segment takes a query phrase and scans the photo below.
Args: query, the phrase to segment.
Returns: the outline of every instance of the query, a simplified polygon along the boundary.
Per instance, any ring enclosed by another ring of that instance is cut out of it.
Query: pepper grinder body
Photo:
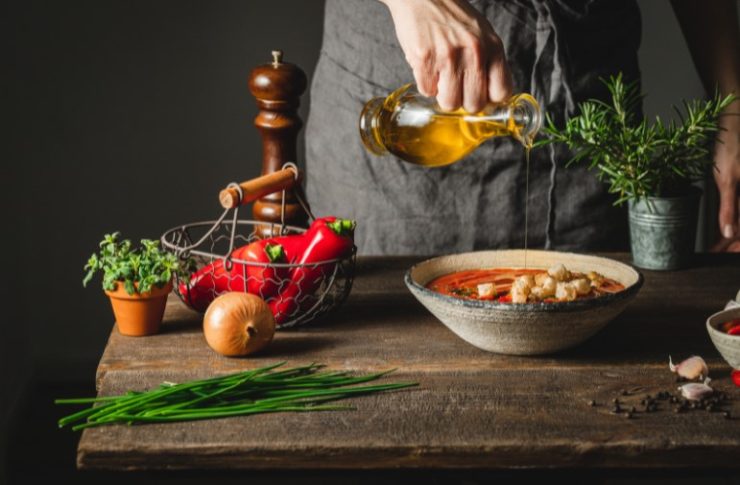
[[[273,51],[273,62],[256,67],[250,74],[248,84],[250,92],[256,99],[259,111],[254,121],[255,125],[261,136],[263,146],[262,175],[266,175],[281,169],[286,162],[297,162],[297,136],[303,124],[297,112],[300,102],[300,98],[307,86],[306,74],[294,64],[282,62],[282,51]],[[276,192],[256,200],[253,206],[253,215],[256,220],[272,223],[280,223],[283,215],[283,192]],[[308,216],[297,200],[294,190],[301,190],[298,184],[297,189],[285,190],[284,213],[285,224],[303,227],[307,224]],[[269,225],[260,225],[255,229],[256,235],[263,238],[273,236]]]

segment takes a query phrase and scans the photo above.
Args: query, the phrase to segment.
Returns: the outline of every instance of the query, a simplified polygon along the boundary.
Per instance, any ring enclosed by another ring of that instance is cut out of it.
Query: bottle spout
[[[517,128],[513,133],[518,140],[527,147],[531,147],[534,140],[542,125],[542,116],[539,104],[533,96],[523,93],[514,96],[510,101],[511,111],[511,118],[514,124]]]
[[[383,143],[380,131],[380,120],[379,120],[385,99],[380,97],[375,97],[368,101],[365,105],[360,116],[359,125],[359,129],[364,146],[371,152],[376,155],[384,155],[388,153],[387,147]]]

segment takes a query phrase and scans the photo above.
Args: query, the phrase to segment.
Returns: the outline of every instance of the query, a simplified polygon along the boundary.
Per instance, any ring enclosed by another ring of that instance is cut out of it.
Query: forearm
[[[740,36],[738,29],[737,5],[735,0],[672,0],[673,7],[684,34],[695,65],[707,91],[711,95],[717,90],[723,95],[740,95]],[[740,97],[723,110],[725,115],[719,119],[720,131],[714,150],[715,169],[713,173],[719,193],[719,208],[718,219],[720,232],[724,238],[715,246],[715,250],[740,251],[740,211],[740,137]]]

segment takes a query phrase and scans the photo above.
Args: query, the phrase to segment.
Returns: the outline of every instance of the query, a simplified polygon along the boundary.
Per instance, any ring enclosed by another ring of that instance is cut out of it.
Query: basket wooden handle
[[[222,190],[219,195],[219,200],[223,208],[227,209],[234,208],[239,205],[243,205],[254,201],[266,195],[279,191],[293,188],[298,180],[298,174],[293,168],[286,168],[281,170],[246,181],[238,184],[242,191],[241,198],[239,192],[235,187],[228,187]]]

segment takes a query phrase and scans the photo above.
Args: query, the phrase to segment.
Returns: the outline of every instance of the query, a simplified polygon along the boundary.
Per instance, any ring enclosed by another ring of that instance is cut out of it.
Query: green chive
[[[330,403],[347,398],[402,389],[418,385],[414,382],[361,385],[380,379],[394,370],[358,376],[343,371],[333,372],[319,372],[324,366],[316,363],[288,369],[276,370],[286,362],[276,364],[252,370],[182,383],[165,382],[156,388],[146,392],[130,391],[123,395],[86,398],[56,399],[55,404],[89,404],[87,408],[59,419],[59,427],[70,426],[75,431],[102,425],[175,422],[281,412],[309,412],[349,410],[355,408]]]

